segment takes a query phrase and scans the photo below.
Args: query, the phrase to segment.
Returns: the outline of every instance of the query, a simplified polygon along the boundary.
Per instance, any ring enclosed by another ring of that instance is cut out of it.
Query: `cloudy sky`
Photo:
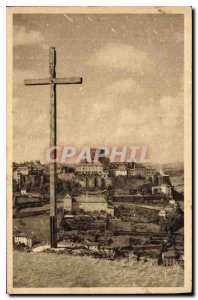
[[[149,147],[152,161],[161,163],[183,161],[183,19],[183,15],[151,14],[106,15],[48,14],[15,14],[13,22],[14,26],[13,35],[14,84],[13,95],[13,161],[21,161],[39,159],[43,162],[46,149],[49,143],[49,86],[23,86],[23,80],[29,78],[47,78],[49,73],[49,59],[48,54],[50,46],[55,46],[57,51],[57,77],[76,76],[83,76],[83,85],[62,85],[57,87],[58,145],[75,145],[79,147],[86,145],[94,146],[101,145],[143,145]]]

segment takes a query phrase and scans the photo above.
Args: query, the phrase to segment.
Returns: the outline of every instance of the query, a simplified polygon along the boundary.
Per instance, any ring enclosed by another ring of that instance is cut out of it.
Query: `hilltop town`
[[[58,209],[58,243],[64,247],[64,252],[77,255],[89,255],[100,258],[115,259],[124,257],[142,260],[155,259],[159,265],[171,266],[178,264],[184,266],[184,241],[183,230],[184,222],[183,211],[182,168],[173,168],[169,167],[162,169],[155,166],[130,163],[110,162],[106,156],[97,161],[88,162],[84,160],[77,164],[57,164],[57,172],[56,186]],[[33,250],[42,246],[45,251],[50,251],[43,246],[49,244],[49,216],[50,208],[49,185],[49,166],[38,161],[20,163],[13,163],[13,239],[15,249]],[[92,149],[93,155],[96,150]],[[175,187],[172,182],[176,183]]]

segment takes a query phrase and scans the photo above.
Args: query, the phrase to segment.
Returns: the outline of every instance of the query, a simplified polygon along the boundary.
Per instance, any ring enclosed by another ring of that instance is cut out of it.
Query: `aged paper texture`
[[[191,7],[8,7],[7,12],[7,293],[12,294],[174,294],[192,292],[192,79],[192,14]]]

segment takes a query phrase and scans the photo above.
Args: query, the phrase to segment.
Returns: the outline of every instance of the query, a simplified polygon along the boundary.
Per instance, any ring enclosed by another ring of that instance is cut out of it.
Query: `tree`
[[[98,181],[96,176],[94,179],[94,186],[97,187],[98,185]]]
[[[13,192],[19,192],[20,191],[19,186],[19,185],[15,179],[13,179],[12,184],[13,188]]]
[[[105,179],[103,177],[101,180],[101,188],[103,191],[106,187]]]
[[[62,192],[63,186],[62,180],[60,178],[56,178],[56,192],[58,193]]]
[[[31,179],[27,186],[27,189],[30,193],[32,189],[32,182]]]
[[[107,187],[108,191],[110,191],[112,190],[112,187],[109,183],[108,189]]]

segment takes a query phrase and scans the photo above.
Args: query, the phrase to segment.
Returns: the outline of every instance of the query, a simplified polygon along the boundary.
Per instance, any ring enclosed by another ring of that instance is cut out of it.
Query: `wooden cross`
[[[24,85],[50,85],[50,147],[56,146],[56,84],[82,84],[82,78],[80,77],[56,78],[56,52],[55,47],[50,47],[49,52],[49,71],[50,77],[45,79],[30,79],[24,80]],[[56,162],[50,162],[50,240],[52,249],[57,247],[57,210],[56,187]],[[56,158],[56,151],[55,149],[51,157],[54,161]]]

